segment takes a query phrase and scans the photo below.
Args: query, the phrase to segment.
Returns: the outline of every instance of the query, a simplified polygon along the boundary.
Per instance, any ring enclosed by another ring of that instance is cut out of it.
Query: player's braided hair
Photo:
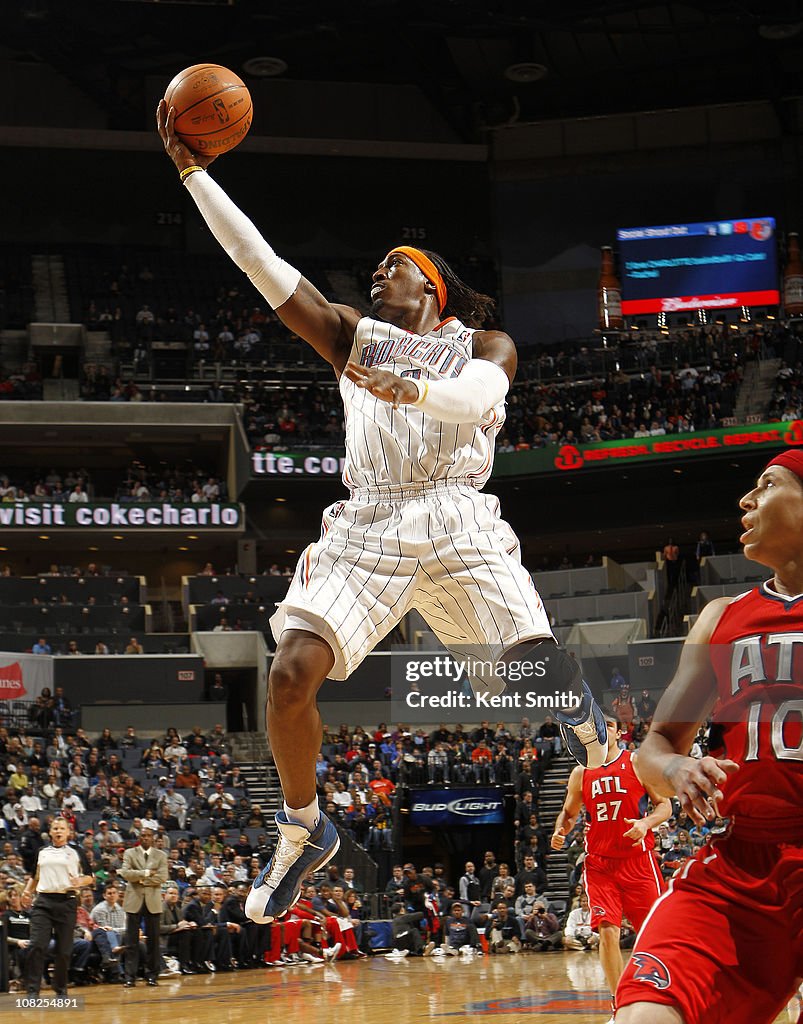
[[[447,304],[441,314],[443,319],[449,316],[454,316],[470,327],[483,327],[495,308],[495,300],[489,296],[474,290],[461,280],[445,260],[438,254],[432,251],[421,249],[434,264],[442,276],[448,292]]]

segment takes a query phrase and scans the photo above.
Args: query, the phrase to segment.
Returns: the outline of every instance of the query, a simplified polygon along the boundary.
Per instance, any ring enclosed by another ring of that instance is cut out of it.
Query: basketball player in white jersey
[[[161,101],[156,122],[166,150],[212,233],[285,323],[334,367],[346,413],[346,462],[343,477],[351,496],[324,511],[321,538],[303,552],[287,595],[270,622],[277,644],[270,672],[267,723],[272,753],[281,779],[285,807],[276,817],[280,837],[273,858],[253,884],[245,910],[255,922],[271,921],[297,900],[303,877],[331,859],[339,845],[336,828],[317,807],[315,765],[323,734],[315,696],[325,678],[345,679],[411,608],[419,609],[446,648],[469,644],[493,658],[542,659],[549,669],[545,692],[557,687],[577,698],[576,717],[561,716],[568,745],[582,765],[602,765],[608,743],[605,724],[574,661],[557,648],[542,602],[521,562],[518,540],[500,516],[497,498],[479,493],[492,470],[495,436],[504,418],[504,400],[516,370],[516,349],[506,333],[475,329],[491,309],[491,300],[465,286],[438,255],[407,247],[391,250],[373,274],[371,315],[329,301],[295,269],[278,257],[252,223],[205,172],[212,158],[190,152],[174,134],[174,116]]]

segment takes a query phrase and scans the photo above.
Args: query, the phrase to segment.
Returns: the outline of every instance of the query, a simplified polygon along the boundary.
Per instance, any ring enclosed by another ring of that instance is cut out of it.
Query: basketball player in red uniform
[[[619,748],[620,728],[616,717],[604,712],[608,734],[608,762],[600,768],[586,769],[578,765],[570,775],[565,803],[557,818],[551,844],[553,849],[560,850],[584,805],[587,817],[584,869],[585,885],[591,910],[591,928],[599,933],[600,960],[613,997],[623,969],[623,962],[619,944],[623,914],[638,929],[665,886],[655,855],[653,830],[672,815],[671,801],[656,795],[642,783],[637,765],[638,755]],[[648,801],[653,803],[653,811],[646,814]]]
[[[803,451],[792,449],[773,459],[741,501],[744,555],[773,569],[773,579],[738,597],[713,600],[704,609],[685,642],[676,674],[657,708],[652,727],[638,754],[644,780],[666,795],[677,794],[684,811],[700,824],[719,814],[731,818],[728,833],[700,850],[670,883],[669,891],[656,903],[639,934],[617,992],[618,1024],[770,1024],[796,991],[803,968],[803,649]],[[698,729],[712,710],[711,755],[698,760],[686,756]]]

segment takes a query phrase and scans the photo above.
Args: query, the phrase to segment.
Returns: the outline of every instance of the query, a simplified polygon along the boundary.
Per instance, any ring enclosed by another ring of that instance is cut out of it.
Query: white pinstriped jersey
[[[504,400],[491,409],[479,423],[443,423],[411,405],[401,405],[398,409],[358,387],[344,375],[339,379],[346,420],[346,454],[343,481],[350,490],[362,487],[401,485],[462,478],[480,489],[491,475],[496,436],[505,418]],[[358,322],[349,359],[366,367],[380,367],[402,376],[433,380],[456,378],[472,357],[474,329],[465,326],[455,318],[447,319],[426,335],[420,336],[388,323],[365,317]]]

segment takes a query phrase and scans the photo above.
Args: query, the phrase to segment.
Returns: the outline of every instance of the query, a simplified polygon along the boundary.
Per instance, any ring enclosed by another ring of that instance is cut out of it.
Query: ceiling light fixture
[[[288,65],[282,58],[273,56],[261,56],[249,58],[242,63],[242,69],[248,76],[259,78],[278,77],[286,73],[288,69]]]
[[[520,62],[508,66],[504,72],[504,76],[509,80],[521,84],[533,83],[542,80],[547,77],[549,73],[548,69],[545,65],[534,62]]]

